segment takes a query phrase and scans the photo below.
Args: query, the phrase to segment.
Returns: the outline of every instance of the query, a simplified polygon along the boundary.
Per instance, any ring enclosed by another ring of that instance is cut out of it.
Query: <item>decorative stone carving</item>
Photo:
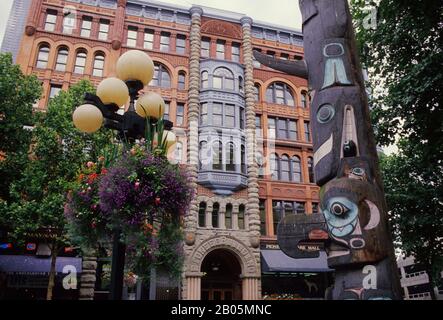
[[[240,28],[236,26],[231,23],[218,20],[209,20],[202,25],[202,33],[218,35],[217,36],[223,35],[223,36],[232,38],[237,39],[241,38],[241,32]]]

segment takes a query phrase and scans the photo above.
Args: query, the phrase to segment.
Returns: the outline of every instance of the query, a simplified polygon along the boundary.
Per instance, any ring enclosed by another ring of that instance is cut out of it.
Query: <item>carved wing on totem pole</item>
[[[279,60],[254,52],[255,58],[264,65],[295,76],[306,78],[306,70],[312,98],[311,109],[311,122],[313,130],[314,154],[314,169],[316,182],[321,188],[320,205],[330,238],[326,243],[329,267],[336,269],[335,284],[328,294],[329,299],[401,299],[400,288],[383,189],[378,166],[378,159],[365,88],[358,56],[350,11],[346,0],[300,0],[300,8],[302,12],[305,58],[305,62]]]

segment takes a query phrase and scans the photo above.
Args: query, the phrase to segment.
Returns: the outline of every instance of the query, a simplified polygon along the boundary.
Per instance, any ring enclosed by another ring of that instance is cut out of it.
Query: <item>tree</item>
[[[0,200],[6,201],[10,200],[9,187],[12,182],[20,178],[24,166],[27,161],[29,148],[31,139],[31,132],[23,127],[33,125],[32,106],[40,97],[42,91],[38,79],[33,75],[28,77],[22,73],[19,66],[12,63],[12,55],[8,53],[0,53],[0,157]]]
[[[76,177],[82,165],[92,159],[96,159],[102,148],[110,142],[111,133],[102,129],[98,133],[91,135],[80,133],[74,126],[72,122],[72,114],[74,109],[81,104],[85,93],[95,91],[90,82],[82,80],[65,92],[61,92],[49,102],[47,113],[39,115],[32,136],[32,155],[23,170],[22,177],[13,183],[11,187],[11,201],[8,206],[7,218],[13,230],[12,234],[19,239],[25,239],[27,234],[42,228],[56,230],[56,236],[49,241],[52,254],[51,269],[48,287],[47,300],[52,299],[52,291],[54,284],[56,258],[61,245],[67,241],[66,236],[64,210],[66,195],[71,183]]]
[[[369,72],[371,80],[369,85],[374,89],[371,99],[373,123],[376,128],[377,139],[380,145],[387,146],[398,140],[399,153],[383,159],[382,164],[386,193],[392,221],[398,241],[405,252],[415,256],[417,262],[426,266],[429,275],[436,279],[437,274],[443,269],[443,223],[442,219],[443,209],[443,113],[442,100],[443,74],[441,70],[443,63],[443,52],[441,48],[443,25],[441,18],[443,9],[439,0],[381,0],[377,1],[351,0],[353,12],[363,63]],[[375,28],[366,28],[360,23],[369,13],[369,8],[375,8],[377,13],[377,23]]]

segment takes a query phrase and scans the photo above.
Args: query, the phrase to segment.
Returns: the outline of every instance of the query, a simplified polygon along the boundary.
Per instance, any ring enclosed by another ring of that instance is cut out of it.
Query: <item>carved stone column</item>
[[[186,300],[201,300],[201,275],[191,275],[193,276],[188,276],[186,277],[187,287],[187,296]]]
[[[261,299],[260,295],[259,284],[259,278],[247,277],[246,277],[242,279],[242,299],[245,300],[259,300]]]
[[[26,35],[30,36],[34,35],[35,32],[37,27],[39,14],[37,14],[40,10],[42,0],[33,0],[30,7],[29,12],[33,13],[37,13],[35,14],[29,14],[25,30]]]
[[[96,280],[97,257],[84,257],[82,263],[82,273],[80,279],[79,296],[79,300],[94,300],[94,292]]]
[[[201,43],[201,15],[203,14],[203,10],[199,7],[194,6],[190,10],[192,17],[190,39],[190,50],[191,48],[190,59],[189,86],[188,111],[188,126],[189,131],[187,156],[188,160],[188,170],[191,181],[191,186],[197,191],[199,151],[199,142],[198,131],[199,117],[200,101],[199,97],[200,81],[200,65]],[[185,218],[185,228],[188,233],[194,233],[197,227],[198,207],[197,199],[194,199],[191,204],[189,212]]]
[[[245,86],[246,108],[246,145],[248,166],[248,201],[246,213],[248,216],[251,244],[253,248],[258,248],[260,241],[260,226],[259,203],[258,169],[255,152],[256,152],[255,111],[254,85],[253,70],[253,59],[251,33],[252,19],[248,17],[243,17],[241,20],[243,31],[243,53],[245,68]]]
[[[126,0],[119,0],[115,18],[114,22],[114,26],[112,32],[112,47],[115,51],[116,50],[120,49],[122,44],[122,38],[123,34],[125,17],[126,5]]]

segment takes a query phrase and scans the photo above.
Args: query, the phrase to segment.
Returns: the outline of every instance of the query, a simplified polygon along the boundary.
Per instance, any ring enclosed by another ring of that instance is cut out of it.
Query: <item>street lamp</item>
[[[125,142],[133,142],[144,137],[148,125],[151,132],[153,127],[164,115],[165,104],[161,96],[155,93],[151,92],[139,97],[139,92],[152,80],[154,73],[154,63],[147,53],[137,50],[132,50],[123,54],[117,62],[116,70],[117,76],[105,79],[97,87],[96,95],[88,93],[85,94],[85,103],[77,108],[73,114],[74,125],[81,131],[87,133],[93,133],[99,130],[103,124],[106,128],[117,130],[119,139]],[[125,256],[126,246],[120,241],[121,235],[121,229],[114,229],[113,240],[110,298],[112,300],[118,300],[122,298]],[[166,150],[172,148],[176,142],[176,136],[172,131],[173,123],[163,119],[163,126],[166,135],[161,138]],[[129,106],[125,114],[119,114],[120,107],[125,105],[129,99]],[[157,141],[159,136],[155,136],[153,142]]]

